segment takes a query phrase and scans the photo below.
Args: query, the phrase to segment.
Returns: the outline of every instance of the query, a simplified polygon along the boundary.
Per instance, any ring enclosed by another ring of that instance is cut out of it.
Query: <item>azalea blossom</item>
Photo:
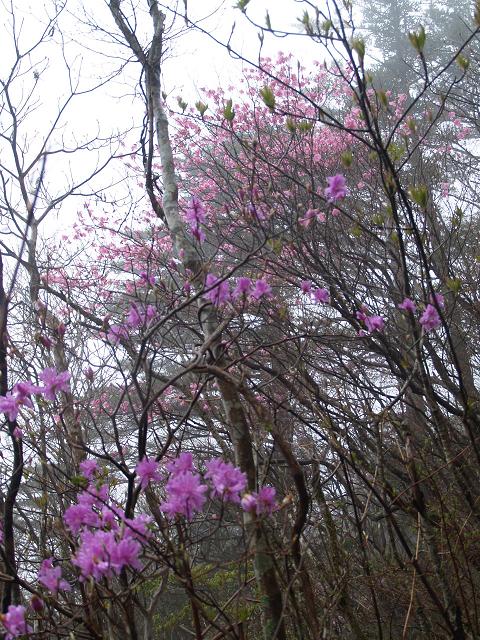
[[[262,296],[271,297],[272,293],[270,285],[264,280],[260,279],[255,282],[255,285],[251,293],[251,297],[258,301]]]
[[[330,298],[328,290],[324,288],[320,288],[316,289],[312,292],[315,302],[320,303],[328,303],[330,302]]]
[[[38,581],[50,591],[55,597],[59,590],[71,591],[70,584],[61,578],[61,567],[53,565],[53,557],[42,561],[40,569],[38,573]]]
[[[136,468],[136,472],[140,479],[140,485],[142,489],[146,488],[150,482],[155,481],[161,481],[162,477],[158,470],[160,464],[154,459],[150,460],[145,457],[137,463]]]
[[[207,470],[205,477],[211,480],[213,487],[213,495],[221,497],[223,500],[238,503],[240,502],[240,493],[245,489],[247,482],[246,474],[230,463],[226,463],[221,459],[212,459],[206,463]]]
[[[210,301],[213,305],[218,306],[222,305],[230,300],[230,291],[228,282],[219,280],[214,274],[209,273],[206,277],[205,286],[209,290],[204,294],[204,298]]]
[[[425,331],[425,332],[429,332],[436,328],[441,324],[441,320],[439,315],[436,309],[432,304],[428,304],[425,309],[421,316],[419,321]]]
[[[247,294],[252,286],[252,282],[250,278],[246,277],[240,277],[237,282],[236,286],[232,293],[232,298],[237,299]]]
[[[398,304],[398,308],[402,310],[410,312],[415,313],[416,309],[416,306],[414,302],[409,298],[405,298],[402,302],[402,303]]]
[[[205,492],[207,491],[207,486],[201,483],[201,479],[198,474],[194,474],[188,471],[177,474],[171,477],[166,485],[167,495],[167,500],[161,504],[160,509],[173,519],[176,515],[181,515],[190,520],[195,513],[201,511],[206,500]]]
[[[324,189],[324,194],[327,198],[329,202],[334,202],[345,197],[347,193],[346,180],[344,176],[340,174],[336,174],[335,176],[327,177],[328,186]]]
[[[13,639],[31,632],[32,628],[25,622],[25,607],[20,605],[19,606],[11,605],[8,608],[7,613],[2,616],[1,620],[3,625],[7,632],[5,636],[5,640],[11,640]]]
[[[70,374],[67,370],[59,373],[58,374],[55,368],[45,368],[38,376],[45,386],[40,390],[46,399],[53,401],[59,392],[70,392]]]
[[[244,495],[241,501],[241,505],[244,511],[255,513],[257,516],[264,514],[269,515],[277,508],[276,495],[276,491],[274,487],[266,486],[261,488],[258,493],[254,492],[253,493]]]

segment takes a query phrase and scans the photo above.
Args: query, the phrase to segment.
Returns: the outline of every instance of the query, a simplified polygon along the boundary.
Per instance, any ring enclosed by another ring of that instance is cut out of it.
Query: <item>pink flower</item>
[[[330,298],[328,290],[324,288],[318,288],[313,291],[313,297],[316,303],[327,303],[327,305],[330,301]]]
[[[241,505],[244,511],[250,512],[254,512],[258,515],[266,514],[269,515],[277,508],[276,497],[276,491],[274,487],[264,486],[258,493],[246,494],[241,501]]]
[[[247,482],[246,474],[230,463],[226,463],[220,459],[213,459],[206,463],[207,470],[205,477],[211,480],[213,487],[213,495],[221,497],[223,500],[238,503],[240,502],[240,493],[245,489]]]
[[[428,304],[420,318],[420,323],[426,333],[436,328],[441,324],[441,320],[439,315],[436,309],[432,304]]]
[[[365,320],[365,324],[369,332],[371,333],[375,331],[382,331],[384,327],[385,323],[384,319],[381,316],[376,315],[372,316],[367,316]]]
[[[83,578],[93,577],[96,581],[113,573],[120,574],[124,567],[128,566],[138,570],[142,567],[139,558],[141,551],[141,544],[132,537],[125,537],[118,539],[116,531],[90,531],[86,530],[82,532],[79,548],[72,561],[81,571]]]
[[[255,282],[254,288],[251,293],[251,297],[258,301],[262,296],[271,297],[272,293],[270,285],[264,280],[260,279]]]
[[[325,215],[317,209],[308,209],[306,212],[304,217],[298,219],[298,223],[304,227],[307,228],[315,217],[319,221],[325,221]]]
[[[86,478],[91,481],[95,474],[98,468],[97,462],[91,459],[87,459],[82,461],[79,465],[82,475]]]
[[[128,328],[124,325],[111,325],[108,331],[107,336],[108,341],[113,345],[117,345],[122,339],[127,340],[129,339],[129,335]]]
[[[92,505],[84,504],[75,504],[67,508],[63,516],[64,522],[70,530],[73,535],[77,535],[81,528],[85,526],[89,526],[93,527],[100,526],[101,522],[98,514],[92,509]]]
[[[197,197],[193,196],[187,209],[185,215],[186,222],[188,223],[193,236],[201,243],[206,239],[205,234],[201,228],[200,225],[205,223],[206,215],[203,205]]]
[[[310,294],[312,290],[312,282],[310,281],[302,281],[300,284],[300,286],[302,293],[306,294]]]
[[[153,286],[155,283],[155,277],[151,275],[149,275],[146,271],[142,271],[139,275],[139,284],[144,286],[147,285]]]
[[[408,312],[415,313],[416,309],[416,306],[414,302],[409,298],[405,298],[402,303],[398,304],[398,308]]]
[[[167,470],[173,475],[185,472],[190,472],[194,470],[193,461],[193,457],[191,453],[187,452],[181,454],[175,459],[170,462],[166,465]]]
[[[59,590],[71,591],[70,584],[61,578],[61,567],[53,565],[53,558],[43,560],[38,575],[38,581],[50,591],[55,597]]]
[[[328,198],[329,202],[334,202],[345,197],[347,192],[346,184],[346,180],[344,176],[340,174],[334,175],[336,176],[327,177],[328,186],[324,189],[324,195]]]
[[[245,494],[241,500],[241,506],[244,511],[249,512],[254,512],[256,509],[257,500],[254,494]]]
[[[218,306],[224,304],[230,300],[230,291],[228,282],[224,281],[220,282],[218,278],[210,273],[206,275],[205,287],[210,290],[204,294],[204,298],[210,301],[213,305]]]
[[[182,515],[190,520],[195,512],[201,511],[206,500],[205,493],[207,490],[207,485],[202,485],[200,476],[187,471],[171,476],[166,486],[167,492],[167,501],[161,504],[161,508],[171,519],[177,515]]]
[[[70,392],[70,373],[66,371],[58,373],[55,368],[45,368],[39,375],[40,380],[44,383],[44,387],[41,391],[45,398],[52,401],[55,399],[56,394],[62,391],[65,392]]]
[[[232,298],[237,299],[247,294],[250,289],[252,285],[251,279],[246,277],[240,277],[237,281],[236,286],[232,293]]]
[[[150,305],[143,311],[139,310],[136,304],[132,304],[126,319],[126,325],[133,329],[137,329],[141,327],[146,326],[152,321],[156,314],[156,310],[154,306]]]
[[[364,323],[369,333],[376,331],[382,331],[384,327],[385,323],[384,319],[380,316],[377,315],[371,316],[368,315],[368,310],[366,306],[362,304],[361,310],[356,312],[356,316],[358,320]],[[364,332],[360,333],[359,331],[360,338],[364,336]]]
[[[445,304],[443,295],[438,293],[434,294],[430,296],[430,301],[432,305],[435,305],[435,303],[442,309],[444,308]]]
[[[142,489],[146,488],[150,482],[154,481],[161,482],[162,477],[158,470],[159,464],[155,459],[149,460],[145,457],[137,463],[136,468],[136,472],[140,479],[140,485]]]
[[[126,323],[129,327],[133,328],[137,328],[143,325],[143,321],[137,307],[135,304],[132,304],[126,319]]]
[[[2,622],[7,632],[5,636],[5,640],[11,640],[13,639],[31,632],[32,628],[25,622],[25,607],[21,606],[10,605],[6,614],[2,616]]]
[[[276,498],[276,491],[274,487],[266,486],[258,491],[257,498],[257,502],[256,509],[257,515],[264,513],[269,515],[276,509],[277,505],[275,498]]]
[[[5,413],[7,417],[10,422],[14,422],[17,418],[19,411],[20,401],[19,403],[18,396],[14,395],[9,391],[6,396],[0,396],[0,412]]]

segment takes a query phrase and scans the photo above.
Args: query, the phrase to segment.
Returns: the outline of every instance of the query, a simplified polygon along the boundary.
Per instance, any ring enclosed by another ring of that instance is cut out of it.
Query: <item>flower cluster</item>
[[[427,333],[437,328],[441,323],[441,319],[437,309],[437,307],[444,309],[444,298],[441,294],[436,294],[430,298],[430,302],[426,305],[424,310],[419,319],[419,322],[425,332]],[[416,313],[416,304],[409,298],[405,298],[397,307],[407,312]]]
[[[82,579],[92,577],[97,580],[119,573],[125,568],[141,569],[140,556],[143,544],[150,536],[148,526],[152,520],[148,516],[140,515],[132,519],[127,518],[122,509],[111,502],[107,484],[98,486],[92,482],[97,468],[90,461],[84,461],[81,466],[83,475],[90,481],[87,489],[80,493],[76,504],[69,507],[64,514],[64,521],[73,536],[79,536],[79,547],[72,561],[80,570]]]
[[[136,304],[132,302],[124,323],[120,324],[111,324],[107,333],[107,339],[111,344],[115,345],[124,340],[129,340],[131,330],[146,328],[150,325],[155,318],[156,314],[156,308],[152,305],[147,305],[145,309]]]
[[[0,396],[0,411],[6,414],[9,421],[13,422],[17,419],[20,408],[25,407],[33,408],[33,404],[31,398],[32,395],[41,395],[47,400],[53,401],[59,392],[70,392],[70,375],[68,371],[58,373],[55,368],[45,368],[39,375],[40,380],[44,383],[43,386],[38,386],[29,381],[17,383],[11,392],[7,393],[6,396]]]
[[[346,180],[344,176],[340,174],[334,175],[336,176],[327,177],[328,186],[324,190],[324,194],[329,202],[334,202],[345,197],[347,193]]]
[[[53,565],[53,558],[43,560],[38,575],[38,581],[56,597],[58,592],[60,590],[70,591],[71,588],[69,583],[62,579],[61,574],[61,567]]]
[[[364,324],[369,334],[375,331],[382,331],[385,325],[385,321],[381,316],[375,315],[370,315],[366,306],[362,305],[361,309],[356,314],[357,319]],[[365,331],[361,331],[358,333],[362,336],[365,335]]]
[[[206,220],[206,214],[204,206],[197,197],[193,196],[185,213],[185,219],[193,236],[201,243],[205,240],[206,236],[200,225],[204,224]]]
[[[21,606],[10,605],[6,614],[1,615],[0,619],[6,631],[5,640],[11,640],[32,632],[32,628],[25,622],[25,607]]]
[[[278,508],[276,501],[276,491],[274,487],[266,486],[261,488],[259,492],[254,492],[250,494],[246,494],[241,501],[241,506],[245,511],[254,513],[258,516],[265,514],[269,515]]]
[[[251,300],[257,301],[264,297],[268,298],[272,297],[272,291],[270,285],[263,279],[259,279],[254,282],[248,277],[239,277],[235,287],[231,293],[228,281],[222,281],[214,275],[210,273],[206,277],[205,286],[208,290],[203,297],[216,306],[220,306],[231,300],[236,300],[249,298]]]
[[[330,296],[328,290],[325,288],[314,288],[311,281],[302,281],[300,284],[300,288],[303,294],[308,295],[312,298],[314,302],[319,303],[326,304],[330,303]]]

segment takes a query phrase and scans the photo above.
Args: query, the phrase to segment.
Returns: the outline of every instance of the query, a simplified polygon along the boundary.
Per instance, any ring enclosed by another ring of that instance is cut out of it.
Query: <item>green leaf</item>
[[[463,71],[467,70],[470,64],[470,60],[461,54],[460,54],[456,56],[456,61],[457,63]]]
[[[272,27],[270,18],[268,10],[266,12],[266,16],[265,18],[267,29],[272,30]]]
[[[224,107],[223,114],[224,118],[229,122],[232,122],[235,116],[235,112],[233,108],[233,104],[232,99],[228,99]]]
[[[418,53],[422,53],[424,48],[426,39],[426,35],[424,27],[420,26],[419,32],[409,32],[408,36],[411,44],[415,49]]]
[[[352,165],[353,159],[353,155],[351,151],[343,151],[340,158],[343,165],[347,168],[348,168]]]
[[[302,133],[307,133],[311,131],[313,127],[313,122],[312,122],[305,120],[304,121],[300,121],[298,125],[298,130]]]
[[[186,109],[188,105],[189,104],[185,102],[181,96],[177,97],[177,101],[178,105],[182,111],[183,112],[185,112]]]
[[[204,115],[208,108],[208,104],[206,104],[200,101],[197,101],[195,104],[196,109],[197,109],[202,117]]]
[[[290,117],[287,117],[286,120],[286,126],[287,130],[291,133],[295,133],[296,129],[296,124],[294,119]]]
[[[238,1],[234,8],[240,9],[244,14],[245,12],[246,8],[250,1],[251,0],[238,0]]]
[[[275,109],[275,96],[270,86],[264,86],[260,91],[260,95],[265,105],[272,111]]]
[[[409,192],[411,199],[423,209],[425,209],[428,201],[428,191],[426,186],[422,185],[417,187],[410,187]]]
[[[352,48],[357,54],[360,60],[360,62],[363,62],[365,55],[365,43],[362,39],[358,38],[356,38],[352,40],[351,44]]]
[[[462,284],[461,280],[458,278],[450,278],[446,280],[446,284],[449,290],[456,294],[460,292]]]

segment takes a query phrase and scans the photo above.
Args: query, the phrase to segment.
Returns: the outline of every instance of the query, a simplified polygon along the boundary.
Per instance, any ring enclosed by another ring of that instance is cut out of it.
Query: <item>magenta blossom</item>
[[[382,317],[377,315],[367,316],[365,320],[365,324],[369,332],[371,333],[375,331],[382,331],[384,328],[385,322]]]
[[[336,176],[327,177],[328,186],[324,189],[324,194],[327,198],[329,202],[334,202],[345,197],[347,193],[346,180],[344,176],[340,174],[334,175]]]
[[[358,320],[364,323],[369,333],[376,331],[382,331],[385,325],[385,321],[381,316],[375,315],[372,316],[368,315],[368,311],[366,306],[362,304],[361,310],[356,312],[356,316]],[[360,333],[359,331],[359,335],[363,336],[364,332]]]
[[[144,286],[146,285],[153,286],[155,283],[155,277],[151,275],[149,275],[146,271],[142,271],[139,275],[139,284]]]
[[[271,297],[272,293],[270,285],[264,280],[260,279],[255,282],[255,285],[251,293],[251,297],[258,301],[262,296]]]
[[[19,412],[19,408],[21,404],[18,399],[18,396],[8,392],[6,396],[0,396],[0,412],[5,413],[7,417],[10,422],[14,422],[17,418]]]
[[[420,322],[425,332],[429,332],[437,327],[441,324],[441,320],[439,315],[436,309],[432,304],[428,304],[420,318]]]
[[[264,486],[258,493],[246,494],[241,501],[241,505],[244,511],[255,512],[257,516],[264,514],[269,515],[275,510],[276,510],[278,506],[276,502],[276,491],[274,487],[268,486]]]
[[[316,303],[324,303],[328,304],[330,302],[330,298],[328,290],[324,288],[320,288],[313,290],[313,297]]]
[[[139,542],[132,537],[125,537],[118,539],[115,531],[91,531],[85,530],[81,535],[80,547],[72,561],[81,571],[83,579],[92,577],[96,580],[115,574],[119,575],[126,566],[138,569],[142,568],[139,558],[142,549]]]
[[[172,475],[176,475],[180,473],[194,471],[193,458],[192,454],[188,452],[184,452],[175,459],[165,465],[167,469]]]
[[[108,341],[113,345],[117,345],[122,339],[127,340],[129,339],[129,332],[127,326],[122,324],[120,325],[111,325],[108,331],[107,336]]]
[[[205,223],[206,217],[205,207],[197,197],[193,196],[187,209],[185,214],[185,218],[194,237],[201,243],[205,240],[206,237],[200,225]]]
[[[90,481],[92,480],[94,476],[96,471],[98,470],[98,466],[96,461],[91,459],[86,459],[79,464],[80,470],[83,476]]]
[[[55,597],[59,590],[71,591],[70,584],[61,578],[61,567],[53,565],[53,557],[42,561],[40,569],[38,573],[38,581],[50,591]]]
[[[45,398],[52,401],[54,400],[56,395],[60,392],[70,392],[70,373],[66,371],[58,373],[55,368],[45,368],[39,375],[40,380],[44,383],[44,387],[41,391]]]
[[[214,274],[209,273],[206,277],[205,286],[209,290],[204,294],[204,298],[210,301],[214,306],[219,306],[224,304],[230,300],[230,290],[228,282],[219,280]]]
[[[207,470],[205,477],[211,480],[213,487],[212,495],[221,497],[223,500],[235,503],[240,503],[240,493],[245,489],[247,482],[246,474],[230,463],[226,463],[220,459],[213,459],[206,463]]]
[[[201,511],[206,500],[205,494],[208,486],[201,484],[201,477],[188,471],[171,476],[166,486],[167,492],[167,500],[161,506],[161,510],[165,512],[171,519],[180,514],[190,520],[195,512]]]
[[[240,277],[237,282],[236,286],[232,293],[232,298],[236,300],[237,299],[247,294],[252,286],[252,282],[250,278],[246,277]]]
[[[158,470],[159,464],[155,459],[149,460],[145,457],[137,463],[136,468],[136,472],[140,479],[140,486],[143,490],[147,487],[150,482],[154,481],[161,482],[162,477]]]
[[[300,284],[300,288],[303,294],[310,294],[312,290],[312,282],[310,281],[302,281]]]
[[[402,303],[401,302],[398,306],[399,309],[413,313],[415,313],[416,309],[416,306],[414,302],[409,298],[405,298]]]
[[[437,293],[434,294],[430,296],[430,301],[433,306],[436,302],[436,304],[439,308],[443,309],[445,305],[444,298],[445,297],[441,294]]]
[[[2,623],[7,632],[5,636],[5,640],[11,640],[31,632],[32,628],[25,622],[25,607],[21,606],[10,605],[6,614],[2,616]]]

